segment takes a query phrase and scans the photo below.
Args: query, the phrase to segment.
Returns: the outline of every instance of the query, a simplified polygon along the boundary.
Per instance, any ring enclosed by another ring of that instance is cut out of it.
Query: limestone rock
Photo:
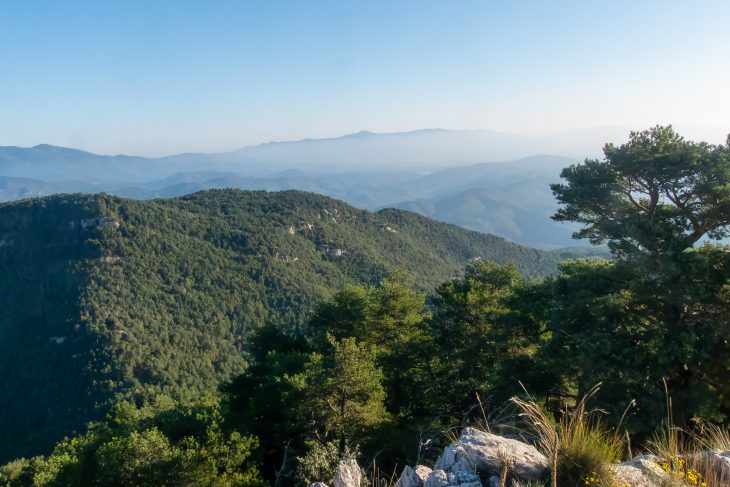
[[[425,481],[432,472],[430,468],[420,465],[414,469],[409,466],[405,467],[395,487],[423,487]]]
[[[343,459],[339,464],[336,470],[333,483],[335,487],[360,487],[362,476],[362,472],[355,459]]]
[[[466,471],[445,472],[443,469],[433,470],[424,483],[424,487],[482,487],[481,481],[478,475],[474,472]]]
[[[467,427],[463,431],[459,439],[447,447],[437,462],[435,468],[448,472],[469,471],[475,471],[486,476],[499,476],[505,460],[510,464],[510,473],[520,479],[529,481],[538,480],[546,474],[548,467],[548,459],[534,447],[517,440],[502,437],[473,428]]]
[[[614,480],[620,483],[624,483],[636,487],[658,487],[666,474],[659,465],[661,459],[653,455],[642,455],[632,459],[611,467],[614,474]]]
[[[469,487],[482,487],[481,481],[479,475],[473,472],[465,471],[459,471],[453,472],[447,474],[450,486]]]
[[[426,480],[423,487],[447,487],[449,484],[449,480],[447,475],[445,471],[441,469],[434,469]]]

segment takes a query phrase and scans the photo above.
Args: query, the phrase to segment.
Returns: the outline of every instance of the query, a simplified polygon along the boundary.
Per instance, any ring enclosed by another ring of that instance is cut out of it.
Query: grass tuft
[[[550,460],[552,487],[568,487],[585,486],[588,479],[610,486],[612,474],[609,466],[619,461],[624,448],[621,438],[610,432],[602,425],[596,411],[587,410],[587,401],[600,390],[598,384],[579,401],[575,408],[564,411],[560,421],[553,421],[543,409],[528,395],[526,399],[516,398],[512,400],[522,411],[521,415],[533,429],[537,439],[537,446]]]

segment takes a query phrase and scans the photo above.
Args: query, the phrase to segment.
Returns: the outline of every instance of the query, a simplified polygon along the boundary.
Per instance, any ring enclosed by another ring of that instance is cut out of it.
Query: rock
[[[730,450],[725,451],[717,450],[711,450],[701,453],[700,456],[704,464],[718,472],[722,480],[726,480],[730,485]]]
[[[120,227],[120,223],[114,219],[112,218],[106,217],[102,217],[97,219],[97,225],[102,228],[118,228]]]
[[[362,479],[362,472],[355,459],[343,459],[339,464],[336,470],[333,483],[335,487],[359,487]]]
[[[309,487],[328,487],[325,483],[321,482],[317,482],[309,485]]]
[[[447,487],[449,484],[449,480],[447,475],[445,471],[441,469],[437,469],[432,471],[432,472],[426,480],[423,487]]]
[[[468,471],[463,471],[447,472],[440,470],[434,470],[428,477],[424,483],[424,487],[482,487],[481,481],[479,475],[474,472]]]
[[[464,471],[458,471],[456,472],[448,473],[447,476],[450,486],[469,487],[482,487],[481,481],[479,475],[474,472]]]
[[[534,447],[517,440],[505,438],[472,428],[468,427],[463,430],[459,439],[447,447],[437,462],[435,468],[448,472],[469,471],[475,471],[485,476],[499,476],[505,460],[509,462],[511,475],[523,480],[539,480],[545,475],[548,469],[548,459]]]
[[[493,476],[489,477],[489,487],[499,487],[500,481],[500,477],[495,475],[496,476]]]
[[[661,459],[653,455],[641,455],[632,459],[611,467],[611,469],[614,474],[613,480],[619,483],[629,484],[633,487],[658,487],[661,483],[666,474],[659,465]]]
[[[419,465],[414,469],[409,466],[405,467],[395,487],[422,487],[425,481],[432,472],[431,468]]]
[[[649,454],[640,455],[630,460],[623,462],[619,465],[636,467],[646,474],[650,474],[660,476],[664,473],[663,469],[659,465],[662,461],[659,457]]]

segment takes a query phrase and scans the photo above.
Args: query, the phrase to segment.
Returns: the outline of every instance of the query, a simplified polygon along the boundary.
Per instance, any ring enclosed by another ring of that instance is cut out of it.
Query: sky
[[[43,142],[109,154],[161,155],[182,152],[216,152],[268,141],[335,136],[362,130],[389,132],[438,127],[454,129],[480,128],[533,135],[604,126],[647,128],[658,123],[693,127],[714,135],[730,132],[730,3],[726,0],[499,1],[363,0],[135,1],[78,1],[0,0],[0,145],[32,146]]]

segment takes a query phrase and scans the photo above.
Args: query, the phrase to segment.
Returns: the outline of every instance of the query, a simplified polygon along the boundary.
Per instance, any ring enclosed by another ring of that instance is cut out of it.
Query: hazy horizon
[[[730,91],[726,87],[730,67],[723,61],[730,39],[725,23],[730,13],[730,3],[712,0],[698,5],[675,1],[615,2],[605,6],[573,1],[508,4],[471,1],[456,4],[431,1],[346,3],[327,1],[305,3],[223,2],[212,5],[181,2],[0,2],[0,58],[4,62],[0,83],[0,144],[28,147],[44,143],[99,153],[157,156],[189,152],[224,152],[266,142],[336,137],[365,130],[381,133],[402,132],[432,127],[455,130],[480,129],[531,136],[602,127],[646,128],[658,124],[699,127],[695,133],[714,142],[730,130]]]
[[[490,133],[530,138],[538,140],[560,135],[587,133],[593,131],[599,132],[603,130],[621,133],[620,139],[606,140],[605,143],[622,143],[631,131],[643,130],[650,127],[635,127],[606,126],[604,127],[591,127],[577,128],[558,132],[535,134],[525,134],[481,128],[465,129],[458,129],[439,127],[418,128],[411,130],[392,132],[382,132],[365,129],[359,131],[315,137],[305,137],[296,139],[264,140],[244,145],[238,145],[225,149],[207,151],[201,150],[194,150],[183,152],[157,153],[136,153],[128,151],[109,153],[84,148],[52,144],[42,141],[32,145],[2,144],[0,147],[17,147],[23,149],[29,149],[45,145],[87,152],[97,155],[108,156],[127,156],[151,158],[164,158],[178,155],[199,154],[223,154],[273,144],[336,140],[367,133],[373,135],[398,135],[432,131],[455,132],[477,132]],[[673,126],[679,134],[690,140],[703,141],[715,144],[724,144],[730,133],[730,129],[726,130],[719,127],[668,124]],[[554,152],[546,152],[545,155],[560,155],[559,151]],[[484,161],[487,162],[510,162],[505,160]],[[600,157],[595,154],[589,154],[585,157]],[[595,151],[600,151],[601,147],[597,146]]]

